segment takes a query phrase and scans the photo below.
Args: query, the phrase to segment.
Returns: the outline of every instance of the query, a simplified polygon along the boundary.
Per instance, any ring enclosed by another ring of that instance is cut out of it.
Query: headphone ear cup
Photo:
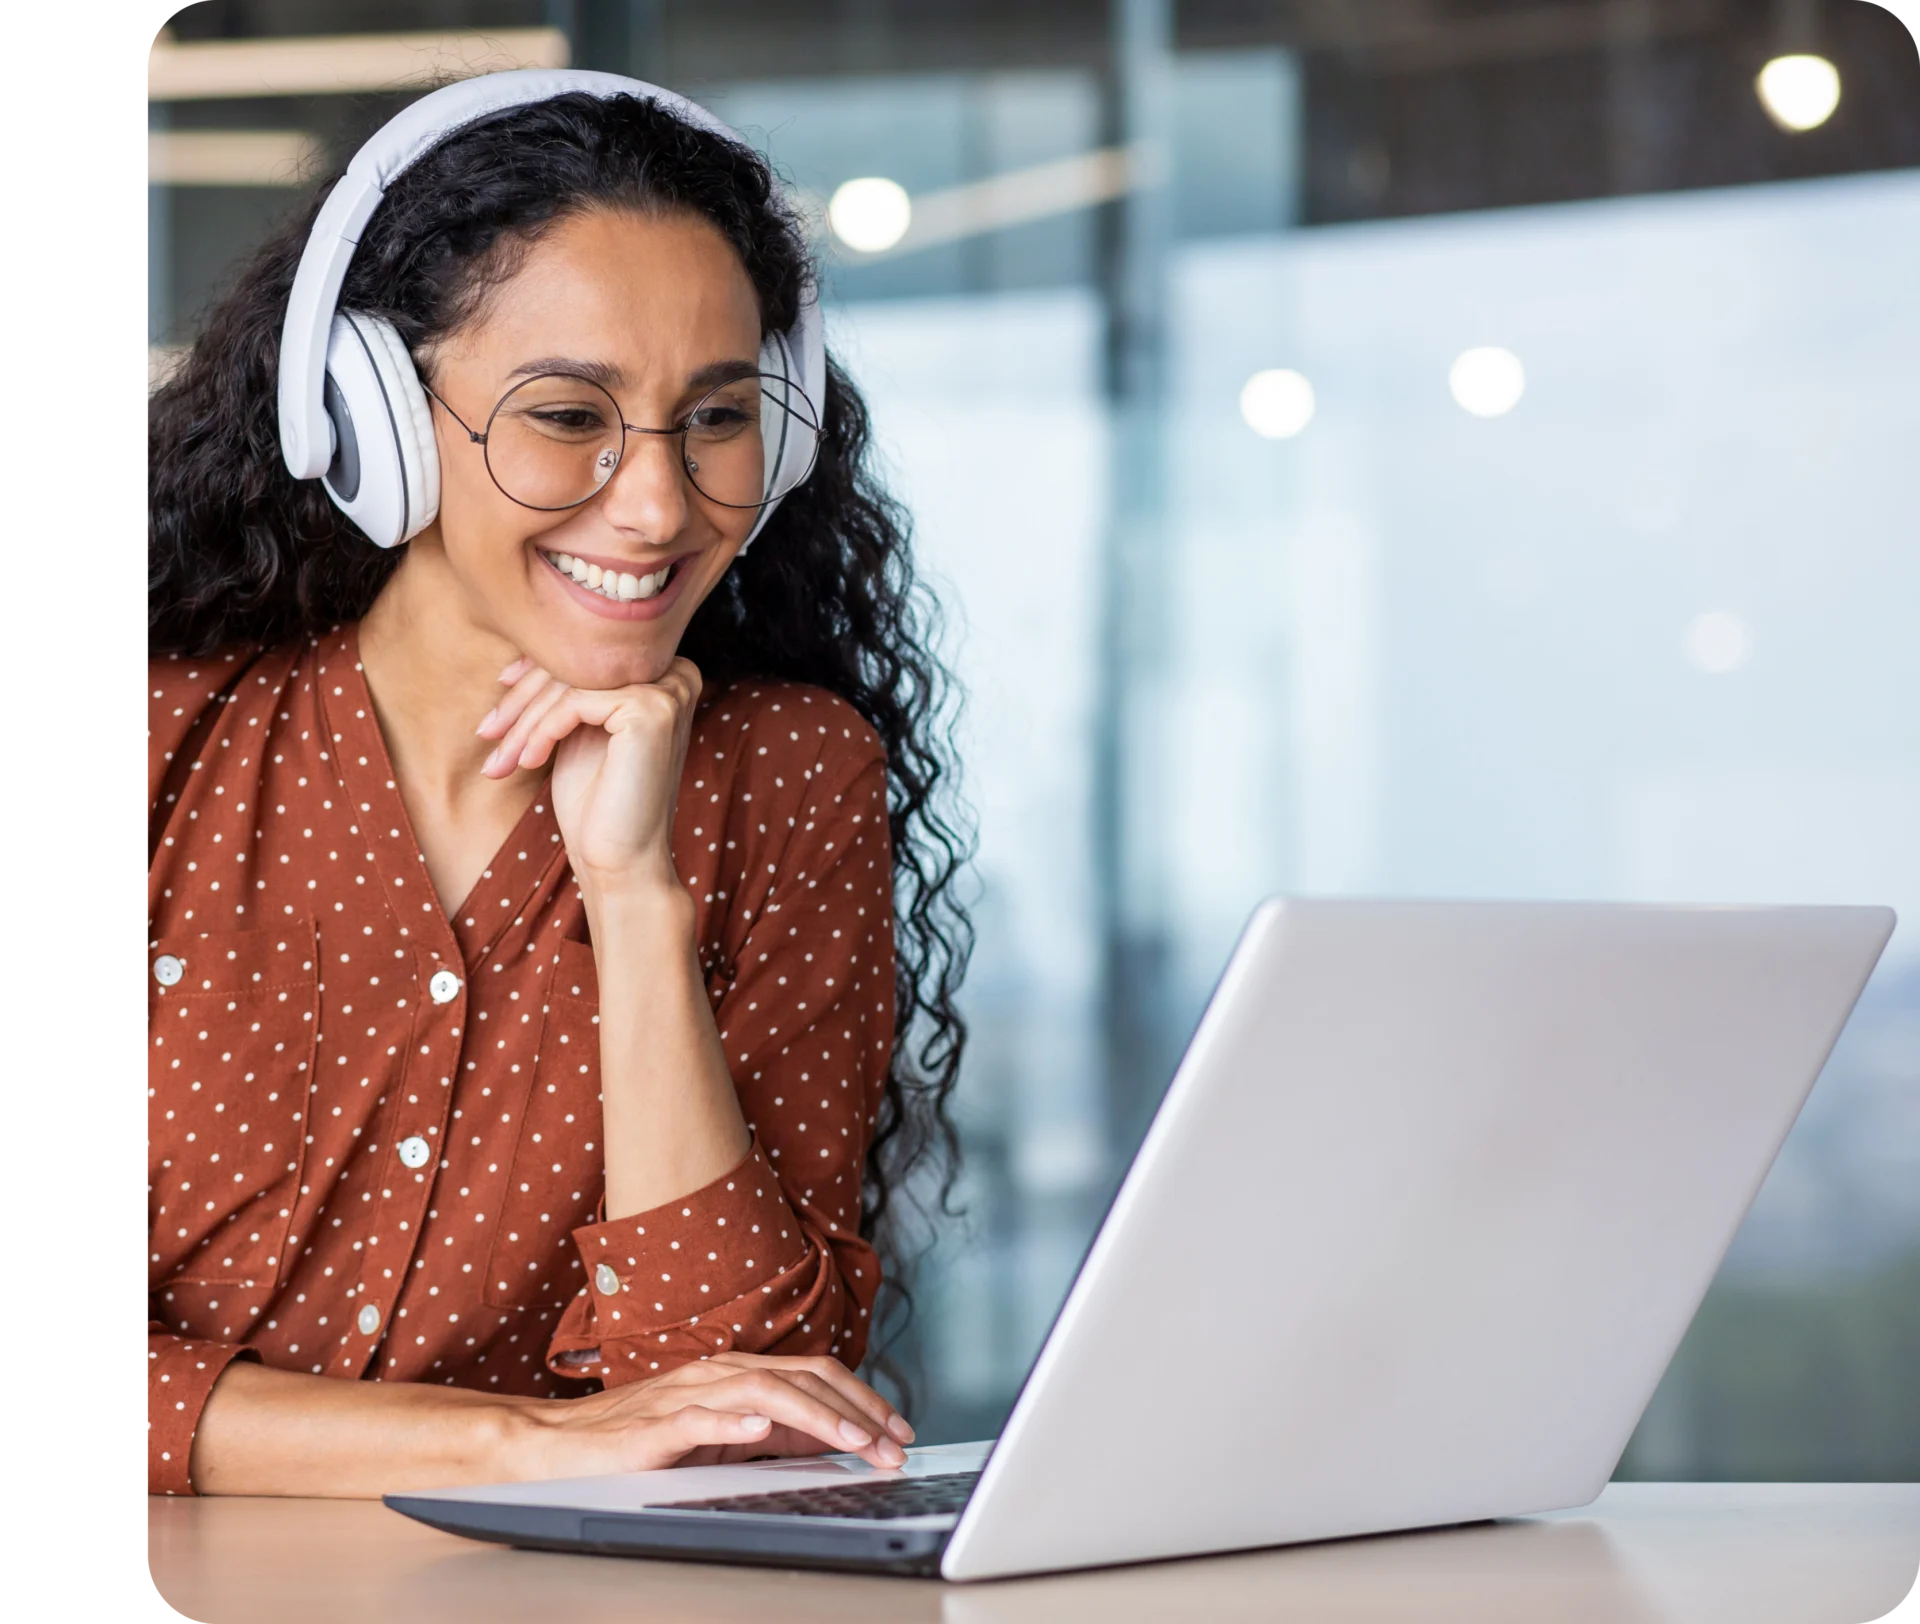
[[[330,498],[376,546],[393,547],[411,538],[437,515],[439,495],[439,462],[429,403],[410,356],[392,325],[365,312],[337,311],[331,327],[323,396],[334,434],[334,459],[323,479]]]
[[[789,433],[790,415],[785,410],[763,408],[762,421],[764,468],[763,496],[785,486],[784,471],[793,454],[793,436]],[[769,334],[763,345],[759,363],[762,374],[782,381],[783,386],[792,376],[791,358],[781,335]]]
[[[396,433],[407,483],[409,516],[402,540],[409,540],[436,517],[440,496],[440,465],[430,404],[412,357],[395,328],[383,319],[362,314],[356,317],[368,331],[378,369],[394,409]]]
[[[796,433],[794,416],[785,410],[765,410],[762,416],[762,437],[764,464],[763,496],[777,489],[788,491],[807,474],[817,453],[817,434]],[[763,342],[759,363],[762,374],[780,381],[798,408],[812,414],[816,432],[822,403],[808,397],[802,385],[801,370],[784,334],[770,333]],[[778,505],[777,499],[763,507],[741,548],[742,553],[756,538]]]

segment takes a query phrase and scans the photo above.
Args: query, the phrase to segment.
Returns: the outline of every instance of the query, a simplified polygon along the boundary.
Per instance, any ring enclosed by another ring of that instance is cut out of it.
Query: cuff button
[[[609,1264],[601,1263],[596,1268],[594,1278],[595,1287],[603,1295],[615,1295],[622,1289],[619,1277]]]

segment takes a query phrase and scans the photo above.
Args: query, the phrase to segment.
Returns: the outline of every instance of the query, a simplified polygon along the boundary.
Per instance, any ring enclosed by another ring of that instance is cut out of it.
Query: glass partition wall
[[[151,336],[162,368],[228,264],[399,99],[403,76],[545,60],[639,72],[701,98],[768,150],[816,220],[834,345],[869,395],[891,480],[910,507],[967,698],[959,723],[978,844],[958,1216],[935,1222],[902,1346],[925,1439],[985,1436],[1002,1418],[1249,907],[1269,892],[1893,903],[1904,922],[1622,1463],[1626,1476],[1900,1479],[1920,1471],[1920,568],[1920,497],[1905,466],[1920,432],[1920,61],[1899,23],[1863,0],[1417,0],[1405,5],[1115,0],[1110,4],[408,3],[230,0],[182,10],[154,58]],[[222,82],[203,49],[220,41],[266,52]]]

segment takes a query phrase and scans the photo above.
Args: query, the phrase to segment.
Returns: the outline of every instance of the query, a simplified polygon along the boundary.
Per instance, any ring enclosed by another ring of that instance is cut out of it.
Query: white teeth
[[[672,574],[672,564],[650,574],[640,575],[605,568],[565,553],[544,553],[545,557],[559,570],[577,582],[613,601],[626,602],[647,600],[664,590]]]

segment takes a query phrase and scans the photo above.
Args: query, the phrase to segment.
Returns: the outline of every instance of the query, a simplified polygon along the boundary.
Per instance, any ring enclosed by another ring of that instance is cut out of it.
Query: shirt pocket
[[[576,1294],[583,1282],[571,1237],[573,1230],[595,1221],[604,1189],[597,974],[591,946],[570,940],[561,943],[549,975],[540,1043],[496,1224],[482,1295],[487,1306],[513,1310],[558,1308]]]
[[[149,1200],[151,1284],[170,1279],[262,1283],[283,1275],[292,1213],[300,1183],[317,1020],[316,949],[312,923],[303,921],[261,930],[159,938],[149,952]]]

